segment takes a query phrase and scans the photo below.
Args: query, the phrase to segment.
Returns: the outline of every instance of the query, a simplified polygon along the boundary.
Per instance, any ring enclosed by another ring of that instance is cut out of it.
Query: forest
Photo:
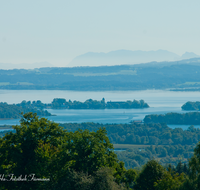
[[[200,129],[191,126],[186,130],[179,128],[173,129],[169,128],[166,124],[159,124],[161,123],[153,124],[154,123],[146,124],[104,124],[106,125],[95,123],[82,123],[80,124],[72,123],[59,124],[68,131],[72,131],[73,132],[79,129],[83,130],[96,131],[101,127],[105,128],[107,132],[107,135],[111,143],[115,144],[116,153],[119,159],[125,163],[125,168],[132,168],[136,167],[141,166],[150,158],[158,158],[163,165],[170,163],[175,166],[179,161],[186,162],[188,158],[190,158],[193,153],[193,149],[198,142],[200,138]]]
[[[57,109],[123,109],[142,108],[147,108],[150,106],[142,100],[137,101],[137,100],[122,102],[124,101],[116,102],[111,101],[107,102],[106,103],[104,98],[100,101],[89,99],[84,102],[77,101],[75,100],[72,102],[71,100],[67,101],[63,98],[54,98],[52,102],[47,104],[42,103],[40,100],[34,101],[31,102],[31,101],[26,102],[25,100],[18,104],[15,105],[20,106],[26,108],[33,108],[42,109],[46,108]]]
[[[51,116],[51,115],[48,111],[34,108],[32,107],[25,107],[18,105],[12,104],[8,104],[4,102],[3,104],[1,101],[0,106],[0,119],[16,119],[21,118],[21,113],[33,112],[38,114],[38,116]]]
[[[188,101],[190,102],[186,102],[181,108],[184,110],[198,110],[196,111],[200,110],[200,102],[198,101],[194,102]]]
[[[194,59],[171,62],[162,62],[158,63],[156,62],[144,64],[132,65],[107,66],[91,67],[57,68],[57,67],[28,70],[22,69],[4,70],[0,70],[0,89],[12,89],[18,90],[22,89],[37,90],[73,90],[90,91],[113,90],[135,90],[158,89],[184,90],[200,90],[200,78],[199,74],[200,72],[199,59]]]
[[[163,123],[135,124],[109,124],[89,123],[64,123],[66,124],[61,124],[59,125],[63,127],[69,131],[74,131],[80,129],[84,130],[87,129],[90,131],[95,131],[99,128],[104,126],[107,131],[107,134],[110,140],[113,144],[124,144],[157,145],[191,145],[196,144],[200,138],[200,129],[193,126],[191,126],[186,130],[179,128],[172,129],[167,126],[167,125]]]
[[[176,166],[169,164],[162,166],[158,159],[153,158],[147,161],[142,167],[138,167],[127,169],[124,166],[124,162],[120,161],[115,153],[114,148],[107,135],[106,128],[102,126],[94,131],[84,130],[80,129],[72,131],[65,130],[56,123],[43,118],[39,118],[36,114],[30,113],[25,113],[22,118],[19,125],[13,126],[14,131],[6,133],[4,137],[0,138],[0,181],[2,189],[24,190],[25,189],[58,189],[80,190],[78,189],[89,190],[121,190],[142,190],[146,189],[159,190],[184,190],[188,189],[199,190],[200,186],[199,182],[200,176],[200,144],[196,143],[190,158],[184,165],[180,160]],[[160,152],[158,147],[151,146],[146,149],[156,153]],[[191,134],[192,129],[188,130]],[[188,149],[190,151],[192,147]]]
[[[176,113],[170,112],[172,113],[160,114],[156,114],[146,115],[144,119],[144,122],[147,123],[162,123],[171,124],[188,125],[199,125],[200,123],[200,112],[196,112],[180,113]]]
[[[139,167],[146,163],[149,158],[159,158],[160,163],[164,165],[168,163],[175,165],[180,161],[186,163],[188,158],[190,158],[193,153],[193,149],[200,138],[200,129],[191,126],[186,130],[182,130],[181,128],[173,129],[169,128],[166,124],[104,124],[106,125],[95,123],[83,123],[79,124],[73,123],[68,123],[64,124],[58,124],[69,132],[74,132],[79,129],[83,130],[96,131],[102,127],[106,129],[107,135],[111,143],[113,143],[117,154],[119,159],[125,163],[125,168],[130,168]],[[1,131],[0,136],[2,137],[5,135],[6,131]],[[5,128],[5,126],[1,128]]]
[[[20,113],[24,113],[31,112],[37,113],[40,116],[51,116],[51,115],[48,111],[43,109],[96,109],[122,109],[143,108],[147,108],[150,106],[142,100],[137,101],[137,100],[122,102],[114,102],[110,101],[106,103],[104,98],[100,101],[89,99],[84,102],[76,101],[66,101],[66,99],[60,98],[55,98],[51,103],[47,104],[42,103],[40,100],[34,101],[25,101],[25,100],[20,103],[16,104],[8,104],[5,102],[1,102],[0,105],[0,119],[16,119],[21,117]]]

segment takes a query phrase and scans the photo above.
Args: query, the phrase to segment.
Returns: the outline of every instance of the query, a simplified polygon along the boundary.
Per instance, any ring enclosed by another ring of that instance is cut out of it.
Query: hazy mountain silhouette
[[[0,63],[0,69],[31,69],[45,67],[52,67],[54,66],[47,62],[39,62],[37,63],[28,64],[24,63],[20,64],[4,63]]]
[[[97,53],[91,52],[78,56],[71,61],[67,66],[90,66],[109,65],[113,65],[130,64],[134,64],[150,62],[155,61],[172,61],[176,60],[180,58],[180,56],[174,53],[165,50],[149,51],[140,51],[120,50],[116,50],[118,51],[113,51],[106,53]]]
[[[166,51],[168,50],[147,51],[143,51],[137,50],[139,51],[123,50],[115,50],[117,51],[113,51],[106,53],[100,52],[102,53],[89,52],[85,54],[75,57],[67,66],[71,67],[78,66],[92,66],[113,65],[134,64],[145,63],[157,61],[156,62],[170,61],[174,61],[183,59],[187,59],[195,57],[198,57],[198,55],[191,53],[186,52],[183,56],[180,56],[172,52]]]
[[[185,52],[181,57],[181,59],[188,59],[193,58],[200,57],[200,56],[192,52]]]

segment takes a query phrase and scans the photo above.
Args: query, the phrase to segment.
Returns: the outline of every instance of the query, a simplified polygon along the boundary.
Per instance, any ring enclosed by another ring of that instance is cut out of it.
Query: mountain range
[[[117,51],[113,51],[106,53],[100,52],[102,53],[90,52],[86,53],[82,55],[76,57],[67,65],[68,67],[83,66],[98,66],[109,65],[107,66],[116,65],[120,65],[135,64],[152,62],[175,61],[186,59],[195,58],[200,56],[192,52],[187,52],[180,56],[172,52],[166,50],[148,51],[143,51],[137,50],[139,51],[123,50],[115,50]]]
[[[169,62],[176,61],[185,60],[193,58],[200,58],[200,56],[192,52],[187,52],[180,56],[172,52],[165,50],[149,51],[145,51],[137,50],[139,51],[123,50],[115,50],[117,51],[113,51],[106,53],[89,52],[78,56],[73,59],[67,66],[67,67],[88,66],[100,66],[127,65],[131,65],[136,64],[145,63],[149,65],[161,65],[160,61],[161,62],[168,62],[166,63],[164,64],[170,64]],[[46,67],[55,67],[55,66],[47,62],[39,62],[30,64],[24,63],[20,64],[4,63],[0,63],[0,69],[32,69]]]

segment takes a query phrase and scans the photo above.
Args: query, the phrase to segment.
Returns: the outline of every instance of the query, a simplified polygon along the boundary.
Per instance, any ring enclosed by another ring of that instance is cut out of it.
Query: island
[[[187,125],[200,125],[200,112],[196,112],[180,113],[176,113],[170,112],[172,113],[162,114],[156,114],[146,115],[144,119],[144,123],[163,123],[170,124]]]
[[[200,102],[199,101],[193,102],[189,101],[185,103],[181,108],[184,110],[200,110]]]
[[[15,104],[9,104],[5,102],[1,102],[0,105],[0,119],[17,119],[21,117],[21,113],[25,113],[30,112],[37,113],[38,116],[53,116],[45,109],[129,109],[144,108],[148,108],[149,106],[148,104],[144,102],[144,100],[123,101],[114,102],[110,101],[106,103],[104,98],[100,101],[89,99],[84,102],[76,101],[76,100],[72,102],[71,100],[67,101],[63,98],[54,98],[52,102],[50,103],[43,103],[39,100],[35,101],[27,101],[23,100],[21,103]]]
[[[136,101],[138,100],[129,101],[131,100],[125,101],[116,101],[118,102],[110,101],[106,102],[104,98],[103,97],[101,101],[89,99],[84,102],[76,101],[76,100],[72,102],[71,100],[67,101],[63,98],[54,98],[52,102],[48,104],[42,103],[40,100],[31,102],[31,101],[26,102],[25,100],[20,103],[15,105],[25,108],[50,109],[128,109],[145,108],[149,108],[149,105],[142,100]]]
[[[50,113],[46,110],[30,107],[25,107],[18,105],[12,104],[8,104],[5,102],[1,102],[0,105],[0,117],[1,121],[3,118],[4,120],[9,119],[16,119],[20,118],[22,114],[20,113],[25,113],[30,112],[37,113],[38,116],[51,116],[51,113]]]

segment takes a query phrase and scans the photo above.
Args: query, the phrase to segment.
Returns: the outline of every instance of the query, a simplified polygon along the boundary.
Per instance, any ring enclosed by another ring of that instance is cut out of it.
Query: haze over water
[[[44,103],[50,103],[55,98],[64,98],[67,100],[71,100],[84,101],[88,99],[99,100],[103,98],[107,101],[121,101],[134,100],[134,99],[138,100],[142,99],[150,105],[150,107],[178,107],[182,106],[185,102],[190,101],[200,101],[200,92],[169,91],[165,90],[153,90],[131,91],[81,91],[59,90],[0,90],[0,101],[9,103],[7,104],[19,103],[24,100],[29,101],[33,101],[40,100]]]
[[[175,91],[155,90],[133,91],[103,91],[99,92],[95,91],[79,91],[43,90],[0,90],[0,96],[1,102],[6,102],[10,104],[15,103],[19,103],[24,100],[29,101],[40,100],[44,103],[50,103],[55,98],[64,98],[68,101],[69,99],[73,101],[75,100],[80,101],[84,101],[90,98],[94,100],[100,100],[104,97],[106,101],[117,101],[138,100],[142,99],[149,104],[150,108],[144,109],[116,109],[94,110],[71,110],[73,109],[57,110],[49,109],[48,111],[53,114],[58,115],[47,117],[51,120],[60,123],[70,123],[68,122],[77,123],[85,122],[106,123],[128,123],[132,120],[144,120],[145,115],[152,114],[162,114],[170,112],[177,112],[181,113],[186,112],[181,110],[181,106],[188,101],[200,101],[200,92],[181,92]],[[9,124],[18,124],[20,120],[0,120],[0,125]],[[170,125],[171,128],[180,127],[186,130],[190,125]]]

